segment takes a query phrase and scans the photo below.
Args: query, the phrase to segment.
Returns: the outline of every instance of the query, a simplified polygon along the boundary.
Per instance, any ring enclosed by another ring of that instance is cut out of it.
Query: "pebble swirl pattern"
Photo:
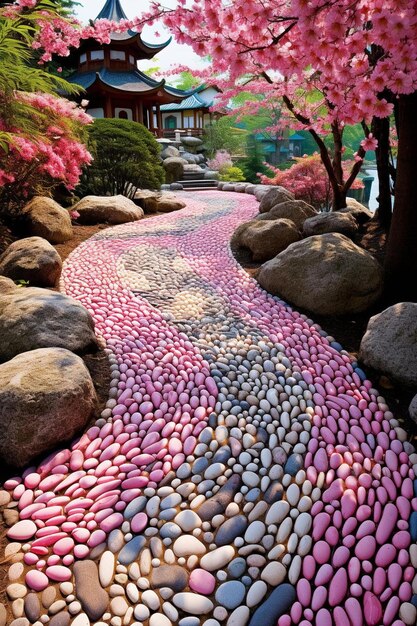
[[[19,516],[6,533],[11,541],[5,552],[16,557],[9,571],[7,594],[12,603],[13,625],[87,626],[91,623],[116,626],[221,626],[309,626],[398,626],[416,623],[417,508],[413,466],[414,450],[384,401],[363,372],[338,343],[310,320],[262,290],[236,263],[226,245],[237,225],[257,213],[254,197],[235,193],[203,192],[184,195],[188,207],[177,213],[108,229],[79,246],[65,263],[61,287],[90,310],[95,320],[97,334],[105,340],[112,373],[110,397],[99,421],[68,448],[57,452],[4,485],[0,505]]]

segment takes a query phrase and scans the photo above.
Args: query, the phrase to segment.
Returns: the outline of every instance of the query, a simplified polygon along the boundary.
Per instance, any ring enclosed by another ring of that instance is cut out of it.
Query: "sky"
[[[156,66],[163,72],[167,70],[173,65],[184,65],[188,66],[192,69],[202,69],[205,65],[189,46],[179,44],[173,40],[162,52],[158,53],[157,57],[150,61],[143,60],[139,62],[139,68],[145,71]],[[94,19],[104,5],[105,0],[78,0],[80,4],[75,10],[76,15],[82,22],[86,22],[90,19]],[[144,40],[150,43],[160,43],[167,40],[170,35],[169,31],[160,24],[153,27],[145,26],[142,33]],[[132,18],[149,9],[149,4],[147,0],[120,0],[124,11],[128,18]],[[164,6],[173,7],[176,5],[176,0],[169,0],[164,2]],[[153,35],[156,30],[160,33],[160,38]]]

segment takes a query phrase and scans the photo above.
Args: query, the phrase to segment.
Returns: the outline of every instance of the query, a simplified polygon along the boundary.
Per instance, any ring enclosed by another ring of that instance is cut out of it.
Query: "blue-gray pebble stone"
[[[135,516],[138,513],[144,510],[148,499],[144,496],[139,496],[130,502],[127,506],[123,514],[125,518],[129,520]]]
[[[270,485],[265,493],[264,499],[268,504],[272,504],[282,499],[283,493],[283,486],[277,481],[273,481]]]
[[[245,494],[245,500],[249,502],[253,502],[257,500],[260,494],[260,489],[258,488],[253,488]]]
[[[178,626],[200,626],[200,619],[194,616],[188,616],[183,618],[179,621]]]
[[[235,578],[239,578],[243,575],[246,570],[246,563],[245,559],[241,557],[238,557],[232,560],[228,566],[227,570],[230,577]]]
[[[228,609],[233,609],[240,605],[242,602],[246,592],[245,586],[241,582],[237,581],[229,581],[220,585],[216,592],[215,597],[216,601],[221,605]]]
[[[203,473],[207,468],[209,466],[209,462],[207,458],[205,457],[199,457],[194,463],[192,467],[192,474],[196,475],[199,474]]]
[[[413,542],[417,542],[417,511],[414,511],[411,515],[409,521],[409,527],[410,525],[409,531]]]
[[[182,534],[182,531],[180,527],[176,524],[172,522],[168,522],[162,526],[160,530],[160,535],[163,539],[166,538],[174,539],[178,537]]]
[[[135,537],[125,544],[118,556],[119,563],[123,565],[127,565],[131,563],[136,560],[140,551],[144,546],[146,542],[146,538],[141,535]]]
[[[275,588],[269,596],[254,613],[250,622],[249,621],[249,626],[275,626],[279,617],[287,612],[295,601],[296,597],[295,587],[288,583],[284,583]]]
[[[301,454],[296,453],[289,456],[286,463],[284,467],[284,473],[292,475],[290,476],[295,476],[299,470],[303,467],[303,458]]]
[[[248,522],[245,516],[241,515],[238,515],[233,517],[226,520],[218,529],[214,540],[217,546],[229,545],[233,542],[235,538],[244,534],[248,525]]]

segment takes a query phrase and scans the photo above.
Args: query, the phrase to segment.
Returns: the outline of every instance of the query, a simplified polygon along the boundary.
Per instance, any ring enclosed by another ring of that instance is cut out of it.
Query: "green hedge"
[[[85,168],[77,191],[77,195],[114,195],[121,194],[132,199],[137,189],[143,188],[150,189],[159,189],[164,180],[164,171],[159,157],[160,147],[154,136],[141,124],[129,120],[109,119],[96,119],[89,129],[88,147],[94,158],[92,164]]]

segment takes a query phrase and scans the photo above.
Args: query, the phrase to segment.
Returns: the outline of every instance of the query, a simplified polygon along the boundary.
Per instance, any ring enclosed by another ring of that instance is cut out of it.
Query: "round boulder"
[[[360,225],[365,223],[373,218],[373,213],[366,207],[353,198],[346,198],[346,208],[340,210],[339,213],[346,213],[352,215],[355,219]]]
[[[365,334],[362,339],[360,347],[360,359],[367,365],[401,383],[415,387],[417,386],[417,303],[405,302],[393,305],[370,319]]]
[[[180,154],[179,150],[176,147],[169,145],[161,152],[161,156],[163,160],[164,159],[171,157],[178,157]]]
[[[252,253],[254,261],[264,261],[272,258],[287,248],[290,244],[300,240],[300,235],[295,225],[291,220],[282,219],[268,221],[254,220],[246,223],[237,238],[237,242],[242,246],[249,248]]]
[[[352,215],[348,213],[341,213],[338,211],[333,212],[324,212],[316,215],[305,220],[303,226],[303,233],[306,237],[334,232],[343,234],[351,239],[355,235],[358,229],[358,223]]]
[[[256,185],[254,191],[253,189],[253,194],[258,201],[260,202],[266,194],[275,188],[268,185],[263,185],[259,184],[261,185]]]
[[[23,208],[22,213],[24,217],[28,234],[41,237],[54,244],[63,243],[72,238],[73,234],[71,220],[69,212],[52,199],[47,197],[36,196]]]
[[[19,288],[18,287],[11,279],[3,276],[0,276],[0,295],[4,295],[13,291]]]
[[[12,358],[18,354],[39,348],[58,347],[81,353],[97,348],[97,340],[94,333],[94,322],[89,312],[76,300],[64,294],[34,287],[16,289],[0,296],[0,336],[2,340],[0,344],[0,360],[5,361]]]
[[[265,215],[267,215],[272,219],[280,218],[292,220],[301,231],[305,220],[318,214],[316,210],[310,205],[301,200],[287,200],[273,206],[270,211]]]
[[[78,223],[83,224],[94,224],[106,222],[113,225],[122,224],[142,219],[144,215],[143,210],[131,200],[122,195],[114,196],[86,196],[71,208],[79,213]]]
[[[0,257],[0,274],[8,277],[14,280],[23,280],[27,281],[31,284],[39,286],[54,286],[61,273],[62,263],[60,256],[51,244],[45,239],[38,237],[30,237],[13,242]]]
[[[297,306],[320,315],[342,315],[361,312],[372,306],[381,294],[383,282],[383,270],[371,254],[360,248],[344,235],[333,233],[310,237],[292,244],[277,256],[263,265],[258,274],[257,278],[261,286],[272,294],[277,295]]]
[[[278,186],[270,189],[264,194],[260,202],[259,209],[259,213],[265,213],[271,210],[272,207],[288,200],[294,200],[294,194],[282,187]]]
[[[0,457],[3,462],[19,467],[26,465],[38,455],[59,445],[70,439],[87,424],[95,409],[96,403],[96,395],[90,375],[81,358],[64,349],[58,348],[46,348],[23,353],[4,364],[0,365],[0,405],[3,409],[0,413]]]
[[[169,183],[175,182],[183,179],[184,170],[184,166],[188,164],[186,160],[182,158],[177,156],[178,157],[171,157],[167,158],[163,161],[163,165],[166,173],[166,182]]]

